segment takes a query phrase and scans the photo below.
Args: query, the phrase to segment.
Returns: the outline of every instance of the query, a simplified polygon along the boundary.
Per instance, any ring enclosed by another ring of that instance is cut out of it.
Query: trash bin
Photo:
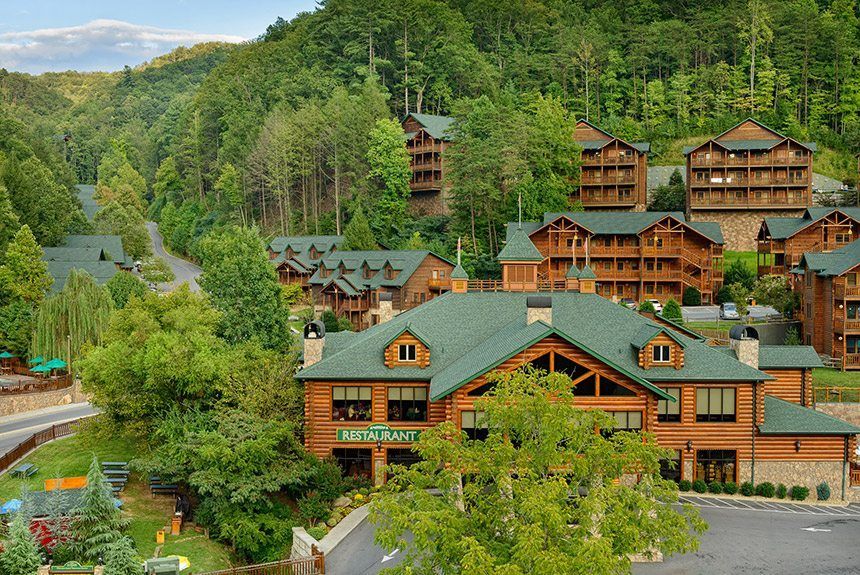
[[[159,544],[164,544],[165,540],[165,531],[163,530],[158,530],[156,533],[156,543]]]

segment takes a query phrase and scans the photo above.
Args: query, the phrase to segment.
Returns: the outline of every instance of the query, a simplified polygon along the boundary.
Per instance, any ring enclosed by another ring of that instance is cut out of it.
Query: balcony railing
[[[621,184],[635,184],[635,177],[632,175],[610,175],[604,174],[600,176],[591,176],[581,178],[581,185]]]
[[[414,182],[410,182],[410,189],[414,191],[421,190],[442,190],[442,179],[437,179],[435,180],[424,181]]]
[[[740,178],[728,177],[697,180],[692,181],[691,186],[695,188],[700,187],[733,187],[744,186],[761,187],[779,185],[809,185],[809,179],[805,177],[775,178],[766,178],[762,179],[741,177]]]
[[[770,166],[793,165],[805,165],[809,163],[809,157],[774,157],[770,156],[758,157],[730,157],[722,156],[717,158],[691,158],[691,162],[692,166],[697,167],[701,166],[708,167],[733,166]]]
[[[855,487],[860,486],[860,466],[856,463],[852,463],[850,471],[850,486]]]
[[[611,165],[634,164],[636,163],[636,159],[634,155],[627,156],[625,155],[602,155],[604,156],[590,157],[583,157],[581,163],[586,166],[603,165]]]
[[[790,195],[780,194],[773,194],[767,197],[752,197],[744,196],[738,197],[733,194],[727,196],[719,195],[706,195],[700,198],[695,193],[691,195],[691,205],[708,207],[713,206],[723,206],[743,208],[744,207],[782,207],[786,205],[806,206],[807,202],[807,194],[794,194]]]
[[[834,316],[834,326],[837,330],[848,331],[860,331],[860,320],[844,318],[840,316]]]
[[[648,257],[676,257],[681,255],[682,251],[681,246],[666,245],[660,246],[651,246],[645,245],[642,249],[643,256]]]
[[[423,144],[417,145],[411,147],[407,147],[408,152],[413,154],[417,153],[436,152],[441,152],[441,148],[439,145],[432,143],[427,143]]]
[[[641,270],[641,278],[649,280],[679,280],[682,278],[682,274],[681,270],[670,269],[654,270],[649,270]]]
[[[845,354],[842,359],[844,368],[849,369],[855,369],[860,368],[860,353],[854,353],[850,354]]]
[[[843,284],[836,284],[835,289],[835,297],[842,299],[848,297],[853,298],[860,297],[860,286],[847,286]]]
[[[574,200],[578,200],[587,205],[605,205],[628,204],[633,205],[636,201],[632,195],[612,194],[585,194],[574,195]]]
[[[449,290],[451,287],[451,282],[450,278],[428,278],[428,287],[432,290]]]
[[[589,248],[589,252],[592,257],[640,257],[642,248],[639,246],[609,246],[591,245]]]

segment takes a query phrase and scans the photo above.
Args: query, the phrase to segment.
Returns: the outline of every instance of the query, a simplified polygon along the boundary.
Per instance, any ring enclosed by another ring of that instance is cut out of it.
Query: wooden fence
[[[813,388],[814,403],[856,403],[860,402],[860,387],[832,386],[817,386]]]
[[[198,575],[325,575],[325,556],[314,547],[312,551],[313,555],[309,557],[304,557],[254,565],[245,566],[222,570],[203,573]]]
[[[69,388],[73,385],[74,381],[70,373],[62,376],[47,378],[35,378],[18,381],[0,387],[0,396],[19,395],[27,393],[38,393],[59,390]]]
[[[39,446],[60,437],[66,436],[75,432],[77,424],[85,418],[80,418],[75,420],[63,423],[53,425],[50,427],[34,434],[0,457],[0,472],[5,471],[17,461]]]

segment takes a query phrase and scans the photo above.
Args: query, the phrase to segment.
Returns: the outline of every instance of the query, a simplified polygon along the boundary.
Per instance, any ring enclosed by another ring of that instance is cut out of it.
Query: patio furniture
[[[33,465],[29,463],[25,463],[18,466],[13,469],[10,473],[11,477],[19,477],[24,478],[29,477],[35,474],[39,469]]]

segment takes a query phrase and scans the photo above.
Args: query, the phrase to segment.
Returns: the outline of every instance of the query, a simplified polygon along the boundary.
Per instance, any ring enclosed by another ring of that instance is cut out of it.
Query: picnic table
[[[102,466],[103,470],[108,469],[115,469],[113,468],[123,469],[127,467],[128,463],[126,462],[102,462]]]
[[[10,475],[13,477],[21,477],[23,478],[31,476],[37,472],[39,469],[32,464],[26,463],[18,466],[11,470]]]

